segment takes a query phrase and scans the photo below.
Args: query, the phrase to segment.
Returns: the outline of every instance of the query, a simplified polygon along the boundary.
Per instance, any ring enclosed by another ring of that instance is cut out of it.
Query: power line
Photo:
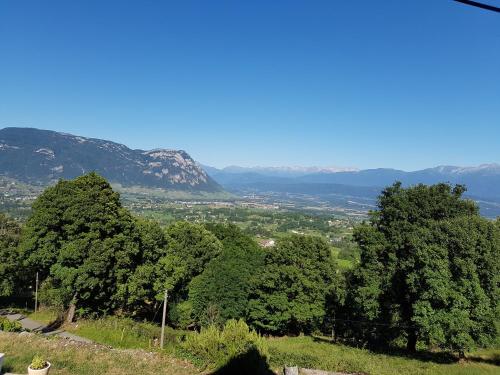
[[[491,5],[480,3],[475,1],[467,0],[454,0],[454,1],[462,3],[468,5],[474,6],[479,8],[496,12],[499,12],[500,14],[500,8]]]

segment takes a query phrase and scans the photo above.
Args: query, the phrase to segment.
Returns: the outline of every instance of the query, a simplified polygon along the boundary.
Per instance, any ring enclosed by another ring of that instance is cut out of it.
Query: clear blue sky
[[[392,167],[411,170],[443,164],[461,165],[500,162],[500,15],[446,0],[337,0],[159,1],[0,1],[0,126],[30,126],[113,140],[135,148],[183,148],[200,162],[220,167],[227,165],[329,165],[369,167]],[[488,0],[490,4],[500,4],[500,0]]]

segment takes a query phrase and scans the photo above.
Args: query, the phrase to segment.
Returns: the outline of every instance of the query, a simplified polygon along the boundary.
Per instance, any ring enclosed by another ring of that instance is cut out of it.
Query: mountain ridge
[[[194,161],[186,151],[166,148],[158,148],[151,150],[132,149],[122,144],[112,141],[85,137],[48,130],[29,128],[6,127],[0,130],[0,174],[23,182],[39,184],[48,184],[61,178],[69,179],[91,171],[95,171],[114,183],[118,183],[124,186],[138,186],[176,190],[212,192],[222,191],[221,187]]]
[[[368,198],[374,200],[380,191],[385,187],[399,181],[406,186],[420,184],[434,184],[442,182],[454,184],[461,184],[467,187],[466,197],[476,200],[486,215],[493,217],[500,214],[500,165],[496,163],[490,163],[472,167],[440,166],[410,172],[389,168],[380,168],[355,171],[344,171],[332,173],[316,173],[297,176],[284,176],[279,174],[239,173],[231,173],[226,170],[213,168],[207,169],[208,173],[227,190],[236,193],[244,191],[253,191],[259,193],[268,194],[273,192],[280,193],[287,191],[324,197],[330,185],[331,194],[347,195],[350,189],[364,195]]]

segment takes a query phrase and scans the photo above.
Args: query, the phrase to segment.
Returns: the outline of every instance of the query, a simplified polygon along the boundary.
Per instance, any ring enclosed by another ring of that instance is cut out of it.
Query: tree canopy
[[[189,286],[189,298],[192,304],[193,315],[198,325],[221,324],[230,319],[246,318],[248,311],[248,297],[254,283],[254,278],[263,264],[264,253],[253,240],[234,225],[227,225],[217,224],[208,227],[222,242],[223,246],[222,253],[212,260],[201,274],[193,279]]]
[[[19,255],[17,247],[20,239],[21,229],[17,222],[0,213],[0,296],[9,296],[13,294],[20,277],[19,268]]]
[[[84,311],[85,309],[105,311],[123,306],[128,276],[140,254],[139,236],[136,232],[133,218],[127,210],[122,207],[118,193],[114,192],[107,181],[94,172],[69,181],[59,181],[55,186],[47,188],[34,202],[31,215],[26,223],[20,249],[29,268],[39,272],[44,283],[43,288],[46,296],[56,296],[60,304],[67,305],[72,301]]]
[[[431,186],[419,185],[404,189],[399,182],[385,189],[379,199],[379,211],[372,213],[370,222],[355,229],[354,237],[361,250],[361,262],[350,278],[348,303],[349,311],[357,320],[367,322],[356,327],[357,335],[368,341],[388,344],[403,334],[409,350],[415,351],[417,342],[450,349],[462,352],[476,345],[483,345],[496,336],[494,323],[499,301],[500,249],[499,231],[494,224],[480,217],[478,207],[471,201],[461,198],[465,190],[462,186],[451,187],[448,183]]]
[[[325,315],[325,307],[326,297],[335,285],[336,263],[326,242],[322,238],[296,235],[291,235],[278,240],[276,246],[266,252],[264,265],[256,277],[256,284],[249,303],[249,321],[261,331],[280,334],[297,334],[302,332],[307,333],[319,328]]]

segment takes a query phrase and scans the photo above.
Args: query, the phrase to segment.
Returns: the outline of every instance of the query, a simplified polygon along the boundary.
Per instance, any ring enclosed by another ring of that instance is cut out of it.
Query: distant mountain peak
[[[122,144],[110,141],[32,128],[11,128],[0,129],[0,175],[17,179],[24,182],[46,184],[61,178],[73,178],[89,171],[96,171],[112,182],[127,186],[138,186],[179,190],[202,191],[219,191],[223,189],[183,150],[177,150],[160,148],[152,150],[133,150]]]
[[[456,166],[450,166],[442,165],[429,170],[434,170],[440,173],[461,174],[474,173],[481,172],[491,172],[496,173],[500,172],[500,164],[494,163],[484,163],[486,164],[481,164],[477,166],[460,167]]]
[[[295,176],[296,177],[309,174],[318,173],[328,173],[349,172],[358,171],[359,169],[351,167],[343,167],[331,166],[327,167],[313,166],[257,166],[251,167],[229,166],[222,169],[222,171],[233,173],[257,173],[265,175]]]

